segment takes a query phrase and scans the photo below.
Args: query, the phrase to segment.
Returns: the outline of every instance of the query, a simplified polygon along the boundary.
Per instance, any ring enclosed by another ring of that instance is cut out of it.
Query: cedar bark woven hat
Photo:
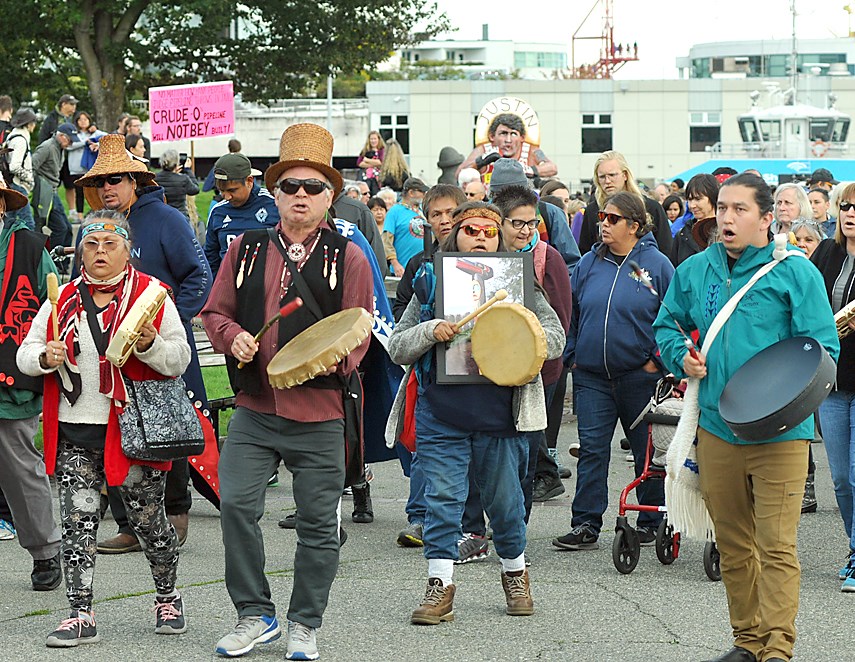
[[[149,171],[145,164],[133,156],[125,147],[125,138],[118,134],[109,134],[102,137],[99,143],[98,155],[95,164],[85,175],[75,181],[75,185],[84,187],[84,195],[91,208],[95,210],[103,209],[103,205],[95,187],[95,179],[101,176],[129,173],[133,175],[138,187],[147,186],[154,183],[155,173]]]
[[[20,209],[29,204],[28,198],[14,189],[8,188],[1,174],[0,177],[0,197],[4,198],[6,211],[14,211]],[[0,158],[5,158],[5,155],[0,155]]]
[[[319,125],[310,123],[301,123],[290,126],[283,132],[280,142],[280,160],[269,167],[265,173],[265,183],[269,192],[274,192],[278,180],[282,173],[292,167],[305,166],[313,168],[324,174],[334,186],[333,199],[337,198],[343,189],[343,180],[339,172],[331,166],[334,141],[332,135],[324,128]]]

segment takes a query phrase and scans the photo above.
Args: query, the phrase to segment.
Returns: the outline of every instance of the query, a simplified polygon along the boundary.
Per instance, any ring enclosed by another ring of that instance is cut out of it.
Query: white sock
[[[515,558],[509,559],[501,558],[502,569],[504,573],[516,572],[525,570],[525,559],[524,553]]]
[[[156,593],[156,597],[161,598],[170,598],[179,597],[179,593],[178,593],[177,589],[173,589],[171,592],[167,593]]]
[[[336,511],[338,528],[342,527],[341,526],[341,515],[342,499],[340,496],[339,498]]]
[[[442,580],[444,586],[449,586],[453,584],[453,575],[454,563],[452,559],[428,559],[428,574],[429,578],[438,578]]]

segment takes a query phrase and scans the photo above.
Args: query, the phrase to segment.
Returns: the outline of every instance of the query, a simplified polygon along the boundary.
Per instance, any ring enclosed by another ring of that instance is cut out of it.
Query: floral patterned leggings
[[[99,516],[100,492],[105,480],[103,449],[82,448],[60,438],[56,464],[56,477],[58,486],[62,532],[61,548],[67,595],[72,609],[90,609],[93,601],[93,584]],[[127,509],[129,522],[141,542],[150,565],[157,593],[168,594],[174,590],[176,581],[179,545],[174,528],[166,517],[164,502],[166,473],[146,466],[132,465],[126,479],[118,490]]]

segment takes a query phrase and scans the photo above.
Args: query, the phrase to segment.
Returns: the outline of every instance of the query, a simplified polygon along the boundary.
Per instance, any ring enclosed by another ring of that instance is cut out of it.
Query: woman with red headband
[[[502,564],[501,578],[509,615],[531,615],[534,610],[524,556],[526,533],[522,480],[527,473],[529,441],[525,433],[546,428],[546,414],[541,377],[521,387],[504,387],[493,384],[437,384],[435,345],[452,340],[458,329],[448,321],[435,318],[434,297],[418,288],[390,339],[389,350],[392,360],[401,365],[413,365],[419,383],[415,413],[417,454],[426,479],[425,496],[427,507],[423,536],[425,556],[428,560],[428,585],[423,601],[410,618],[414,624],[433,625],[453,620],[454,583],[453,574],[470,470],[480,490],[482,503],[492,523],[494,544]],[[506,251],[500,230],[503,217],[497,207],[483,202],[468,202],[455,209],[453,228],[440,247],[443,252],[477,253]],[[560,357],[565,337],[559,319],[540,290],[535,291],[533,310],[546,333],[548,358]],[[407,377],[402,382],[402,389],[406,389]]]

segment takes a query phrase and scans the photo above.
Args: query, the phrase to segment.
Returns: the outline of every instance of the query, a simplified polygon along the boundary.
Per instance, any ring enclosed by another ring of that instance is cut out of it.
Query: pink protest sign
[[[233,82],[228,81],[200,84],[157,87],[149,88],[150,129],[152,142],[197,139],[228,136],[234,134],[234,101]]]

